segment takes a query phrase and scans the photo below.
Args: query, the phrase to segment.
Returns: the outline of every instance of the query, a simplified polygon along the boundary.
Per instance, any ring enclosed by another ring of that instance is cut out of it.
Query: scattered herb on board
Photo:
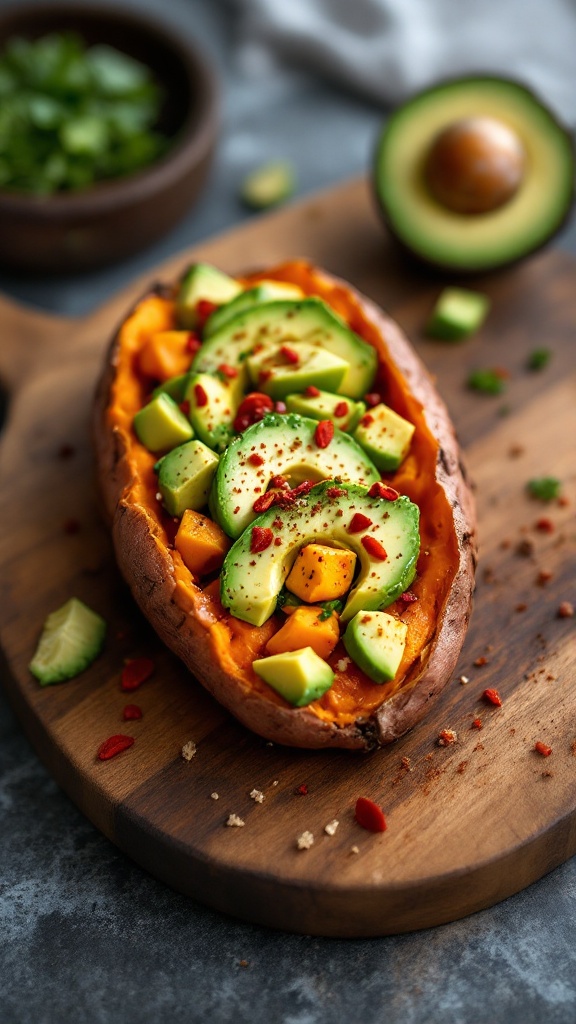
[[[505,376],[497,369],[478,369],[471,372],[467,380],[467,384],[470,389],[480,392],[493,395],[500,395],[506,388]]]
[[[127,55],[107,45],[88,46],[73,33],[54,33],[35,40],[13,37],[6,42],[0,54],[0,188],[43,195],[87,188],[97,181],[125,176],[155,161],[166,149],[167,139],[154,129],[162,100],[161,91],[148,68]]]
[[[546,348],[539,348],[532,351],[529,356],[526,365],[528,370],[535,371],[539,371],[547,366],[551,357],[551,351]]]
[[[526,488],[530,496],[542,501],[551,501],[559,496],[561,484],[557,478],[551,477],[533,478],[527,482]]]

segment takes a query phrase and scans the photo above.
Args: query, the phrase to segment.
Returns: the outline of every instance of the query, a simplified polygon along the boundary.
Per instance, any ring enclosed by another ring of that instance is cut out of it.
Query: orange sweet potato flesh
[[[253,672],[252,660],[266,655],[266,644],[286,620],[278,614],[257,628],[235,619],[220,605],[218,580],[206,584],[191,574],[173,545],[174,524],[161,510],[155,496],[154,457],[139,444],[132,430],[132,418],[147,398],[149,383],[138,372],[138,353],[152,333],[176,329],[174,290],[160,289],[144,297],[127,318],[113,342],[95,401],[94,435],[100,482],[112,530],[118,562],[138,602],[161,637],[182,659],[214,696],[251,729],[274,741],[305,747],[339,747],[367,750],[395,739],[422,718],[453,672],[465,634],[471,606],[475,560],[475,515],[472,497],[447,411],[426,371],[397,325],[377,307],[345,283],[304,262],[299,260],[245,279],[250,285],[264,278],[296,283],[306,294],[320,296],[378,351],[379,369],[375,387],[388,405],[416,425],[410,452],[397,472],[386,476],[386,481],[413,500],[421,509],[421,550],[417,577],[411,589],[418,600],[407,604],[399,601],[388,609],[408,624],[407,642],[399,671],[391,684],[375,685],[350,660],[340,642],[328,660],[335,671],[335,682],[323,698],[302,709],[292,708]]]

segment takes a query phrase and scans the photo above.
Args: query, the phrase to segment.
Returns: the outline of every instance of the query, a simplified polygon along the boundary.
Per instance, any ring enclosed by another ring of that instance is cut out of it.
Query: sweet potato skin
[[[399,327],[375,305],[344,282],[314,268],[306,268],[311,280],[335,287],[356,301],[377,332],[376,347],[381,360],[385,352],[402,373],[408,390],[423,407],[427,427],[439,445],[435,479],[445,493],[453,518],[452,527],[457,544],[457,562],[453,581],[422,663],[402,687],[371,714],[342,726],[311,714],[306,708],[297,709],[270,700],[249,685],[235,669],[234,660],[226,645],[218,642],[218,622],[199,587],[188,587],[185,599],[179,589],[173,556],[146,505],[130,497],[134,476],[128,455],[128,435],[110,422],[109,411],[118,358],[119,334],[113,339],[96,393],[93,427],[97,469],[105,513],[110,524],[118,564],[144,614],[167,646],[175,652],[215,698],[251,730],[275,742],[303,748],[336,747],[364,751],[389,743],[403,734],[424,716],[453,673],[464,638],[471,610],[476,555],[474,502],[449,415],[428,374]]]

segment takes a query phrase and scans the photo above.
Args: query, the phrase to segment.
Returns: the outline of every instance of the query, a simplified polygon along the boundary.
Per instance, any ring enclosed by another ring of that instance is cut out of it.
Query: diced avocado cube
[[[297,707],[306,706],[323,695],[332,685],[334,678],[334,672],[326,662],[316,654],[312,647],[306,647],[301,649],[259,659],[253,662],[254,671],[291,704]]]
[[[362,416],[366,411],[365,402],[344,398],[340,395],[321,390],[316,387],[318,394],[309,395],[304,392],[288,394],[285,399],[288,411],[296,413],[319,420],[330,419],[341,431],[350,432],[354,430]]]
[[[383,611],[360,611],[349,622],[343,637],[343,642],[347,652],[352,659],[365,674],[376,683],[383,683],[394,679],[403,655],[408,627],[404,622]]]
[[[88,667],[99,653],[103,645],[106,631],[106,623],[101,617],[77,598],[71,598],[62,607],[48,615],[34,656],[29,666],[30,670],[43,686],[71,679]]]
[[[169,514],[175,517],[181,517],[186,509],[200,510],[206,505],[212,481],[218,465],[218,456],[202,442],[195,439],[173,449],[160,463],[158,477],[158,485],[165,507]]]
[[[236,297],[242,290],[241,285],[235,280],[211,265],[202,263],[198,263],[191,266],[182,279],[176,305],[178,322],[184,327],[192,329],[198,325],[199,319],[197,313],[198,303],[203,300],[219,305],[226,303]]]
[[[170,378],[155,388],[152,393],[153,399],[160,394],[167,394],[178,404],[184,401],[186,389],[189,377],[189,373],[185,373],[180,375]]]
[[[490,306],[490,299],[484,294],[465,289],[451,287],[443,290],[438,298],[426,325],[425,331],[428,336],[444,340],[459,340],[467,337],[479,329],[486,317]]]
[[[274,161],[257,168],[245,177],[241,187],[241,198],[249,206],[255,209],[264,209],[279,204],[291,196],[295,189],[295,174],[293,166],[287,161]]]
[[[194,436],[193,428],[174,400],[169,394],[162,392],[157,395],[134,416],[133,425],[137,436],[141,443],[152,452],[159,452],[168,450],[180,445]]]
[[[354,438],[362,447],[377,467],[383,471],[392,471],[398,468],[408,452],[415,428],[413,424],[382,403],[368,411],[361,419],[353,434]]]
[[[266,348],[246,359],[246,364],[254,387],[276,399],[281,399],[291,392],[303,389],[312,384],[336,391],[350,367],[346,361],[330,352],[301,342],[290,345],[283,345],[271,351]],[[287,352],[292,358],[288,359]]]

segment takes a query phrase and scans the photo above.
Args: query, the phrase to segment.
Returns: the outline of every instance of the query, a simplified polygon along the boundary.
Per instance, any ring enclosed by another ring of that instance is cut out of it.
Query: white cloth
[[[470,73],[492,73],[515,77],[532,87],[567,123],[576,124],[576,0],[233,0],[240,11],[240,55],[242,71],[264,78],[282,68],[305,70],[343,84],[388,106],[401,102],[413,92],[441,78]]]

